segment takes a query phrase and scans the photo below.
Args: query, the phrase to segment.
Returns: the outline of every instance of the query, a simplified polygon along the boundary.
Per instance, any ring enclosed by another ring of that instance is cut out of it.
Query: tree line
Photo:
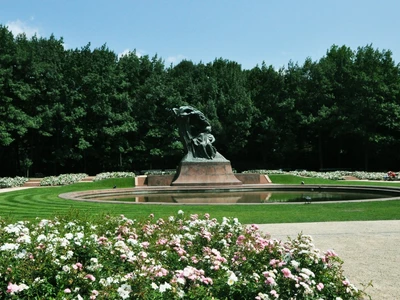
[[[14,36],[8,28],[0,25],[0,176],[33,176],[37,174],[51,175],[82,172],[93,174],[105,171],[136,171],[146,169],[174,169],[183,156],[183,146],[180,142],[172,108],[190,104],[203,112],[210,120],[217,150],[231,161],[236,170],[256,168],[278,168],[320,170],[337,169],[368,170],[400,170],[400,65],[395,63],[390,50],[380,50],[368,45],[353,50],[346,46],[332,45],[323,57],[315,61],[308,58],[301,64],[289,61],[287,66],[277,69],[262,63],[249,70],[243,69],[239,63],[220,58],[208,63],[184,60],[176,65],[167,66],[161,57],[140,56],[134,51],[120,57],[106,46],[92,49],[90,43],[79,49],[64,49],[62,38],[27,37],[23,34]]]

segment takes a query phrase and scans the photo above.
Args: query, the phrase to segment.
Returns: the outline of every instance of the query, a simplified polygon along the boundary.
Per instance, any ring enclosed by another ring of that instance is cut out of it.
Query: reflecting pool
[[[175,193],[171,192],[167,193],[156,193],[129,195],[131,194],[97,195],[95,199],[101,201],[109,201],[147,203],[206,204],[239,204],[282,203],[294,203],[298,202],[303,203],[358,200],[388,198],[388,193],[370,192],[336,191],[251,191],[229,192],[183,192]]]

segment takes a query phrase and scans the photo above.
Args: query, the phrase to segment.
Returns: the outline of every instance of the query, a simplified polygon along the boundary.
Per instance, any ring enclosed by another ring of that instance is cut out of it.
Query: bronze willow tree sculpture
[[[215,140],[214,136],[211,133],[211,126],[209,121],[202,112],[190,106],[182,106],[173,110],[177,117],[179,133],[187,153],[186,160],[198,159],[196,158],[211,160],[215,158],[217,152],[214,146],[212,145]]]
[[[190,106],[182,106],[173,110],[176,115],[179,133],[187,153],[180,163],[174,180],[171,185],[189,186],[220,185],[239,185],[243,183],[234,176],[230,162],[219,153],[217,151],[213,145],[215,139],[211,132],[211,126],[209,121],[202,112]]]

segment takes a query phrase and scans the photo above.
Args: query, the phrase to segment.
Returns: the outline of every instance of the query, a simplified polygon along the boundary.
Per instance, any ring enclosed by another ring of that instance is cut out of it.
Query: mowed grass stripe
[[[343,221],[356,220],[381,220],[400,219],[399,213],[400,209],[400,201],[389,201],[386,202],[344,203],[336,204],[294,205],[262,205],[240,206],[173,206],[151,205],[107,205],[99,203],[84,205],[76,205],[72,206],[64,205],[60,207],[40,206],[31,206],[21,207],[16,211],[3,212],[2,215],[19,219],[49,218],[55,215],[63,215],[68,213],[72,210],[78,210],[86,214],[94,216],[105,214],[115,215],[124,214],[128,217],[135,219],[141,219],[147,217],[151,212],[157,217],[165,217],[175,214],[180,208],[187,214],[199,214],[210,213],[212,217],[222,218],[223,216],[232,217],[237,217],[242,223],[274,223],[297,222]]]
[[[178,210],[183,210],[187,214],[201,214],[208,213],[219,220],[223,217],[236,217],[243,223],[274,223],[307,222],[370,220],[393,220],[400,219],[400,201],[384,201],[356,203],[345,202],[328,204],[294,205],[208,205],[201,206],[187,205],[172,206],[166,205],[153,205],[116,204],[83,202],[61,199],[57,196],[62,193],[83,190],[91,190],[109,188],[116,186],[121,188],[133,186],[133,178],[127,179],[115,179],[92,183],[79,183],[62,187],[35,188],[0,194],[0,216],[12,220],[31,220],[37,218],[51,218],[57,215],[64,215],[73,212],[78,212],[87,217],[93,217],[107,214],[112,215],[118,215],[122,214],[133,219],[142,219],[153,213],[156,218],[164,218],[176,214]],[[308,182],[308,178],[303,178],[289,175],[277,176],[271,175],[273,182],[286,184],[304,181]],[[319,180],[314,178],[309,184],[344,184],[344,181]],[[358,182],[358,184],[399,186],[399,183],[383,183]]]
[[[37,217],[44,218],[48,218],[58,214],[65,214],[72,209],[76,209],[84,211],[90,211],[96,208],[96,205],[89,203],[65,200],[58,197],[59,194],[78,190],[99,189],[110,188],[117,184],[122,187],[133,187],[133,178],[126,178],[124,179],[117,179],[105,180],[101,182],[89,183],[79,183],[67,186],[59,187],[43,187],[28,189],[0,194],[0,215],[9,218],[16,220],[21,219],[33,219]],[[109,205],[105,204],[100,208],[101,212],[108,209]]]
[[[303,181],[305,185],[312,184],[319,185],[317,184],[330,185],[352,185],[375,186],[382,186],[395,187],[400,188],[400,182],[392,181],[376,181],[354,180],[355,181],[349,180],[332,180],[320,178],[302,177],[289,174],[274,174],[269,176],[273,183],[284,184],[301,184]]]

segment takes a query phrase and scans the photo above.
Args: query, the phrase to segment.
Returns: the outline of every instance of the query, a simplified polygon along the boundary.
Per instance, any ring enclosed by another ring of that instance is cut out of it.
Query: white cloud
[[[118,54],[118,58],[121,58],[122,56],[129,55],[127,54],[134,52],[129,49],[125,49],[125,50]],[[143,51],[134,50],[137,57],[139,57],[139,58],[143,56],[143,54],[144,56]]]
[[[121,58],[123,56],[128,55],[131,51],[129,49],[125,49],[124,51],[118,54],[118,57]]]
[[[25,33],[25,35],[29,38],[30,38],[36,34],[38,36],[40,36],[38,28],[30,26],[24,22],[18,19],[19,20],[8,22],[6,25],[8,28],[15,36],[19,34]]]
[[[63,46],[64,50],[68,50],[73,48],[68,44],[64,42],[63,41]]]
[[[165,61],[166,63],[175,65],[177,64],[184,59],[186,59],[187,58],[183,55],[180,54],[176,56],[171,56],[166,59]],[[125,50],[118,54],[118,58],[120,58],[126,55],[130,55],[128,54],[133,52],[133,51],[129,49],[125,49]],[[134,50],[136,54],[136,56],[140,58],[141,57],[147,54],[146,53],[146,52],[142,50]]]
[[[183,55],[180,54],[176,56],[171,56],[166,59],[166,62],[172,64],[177,64],[181,61],[187,58]]]

